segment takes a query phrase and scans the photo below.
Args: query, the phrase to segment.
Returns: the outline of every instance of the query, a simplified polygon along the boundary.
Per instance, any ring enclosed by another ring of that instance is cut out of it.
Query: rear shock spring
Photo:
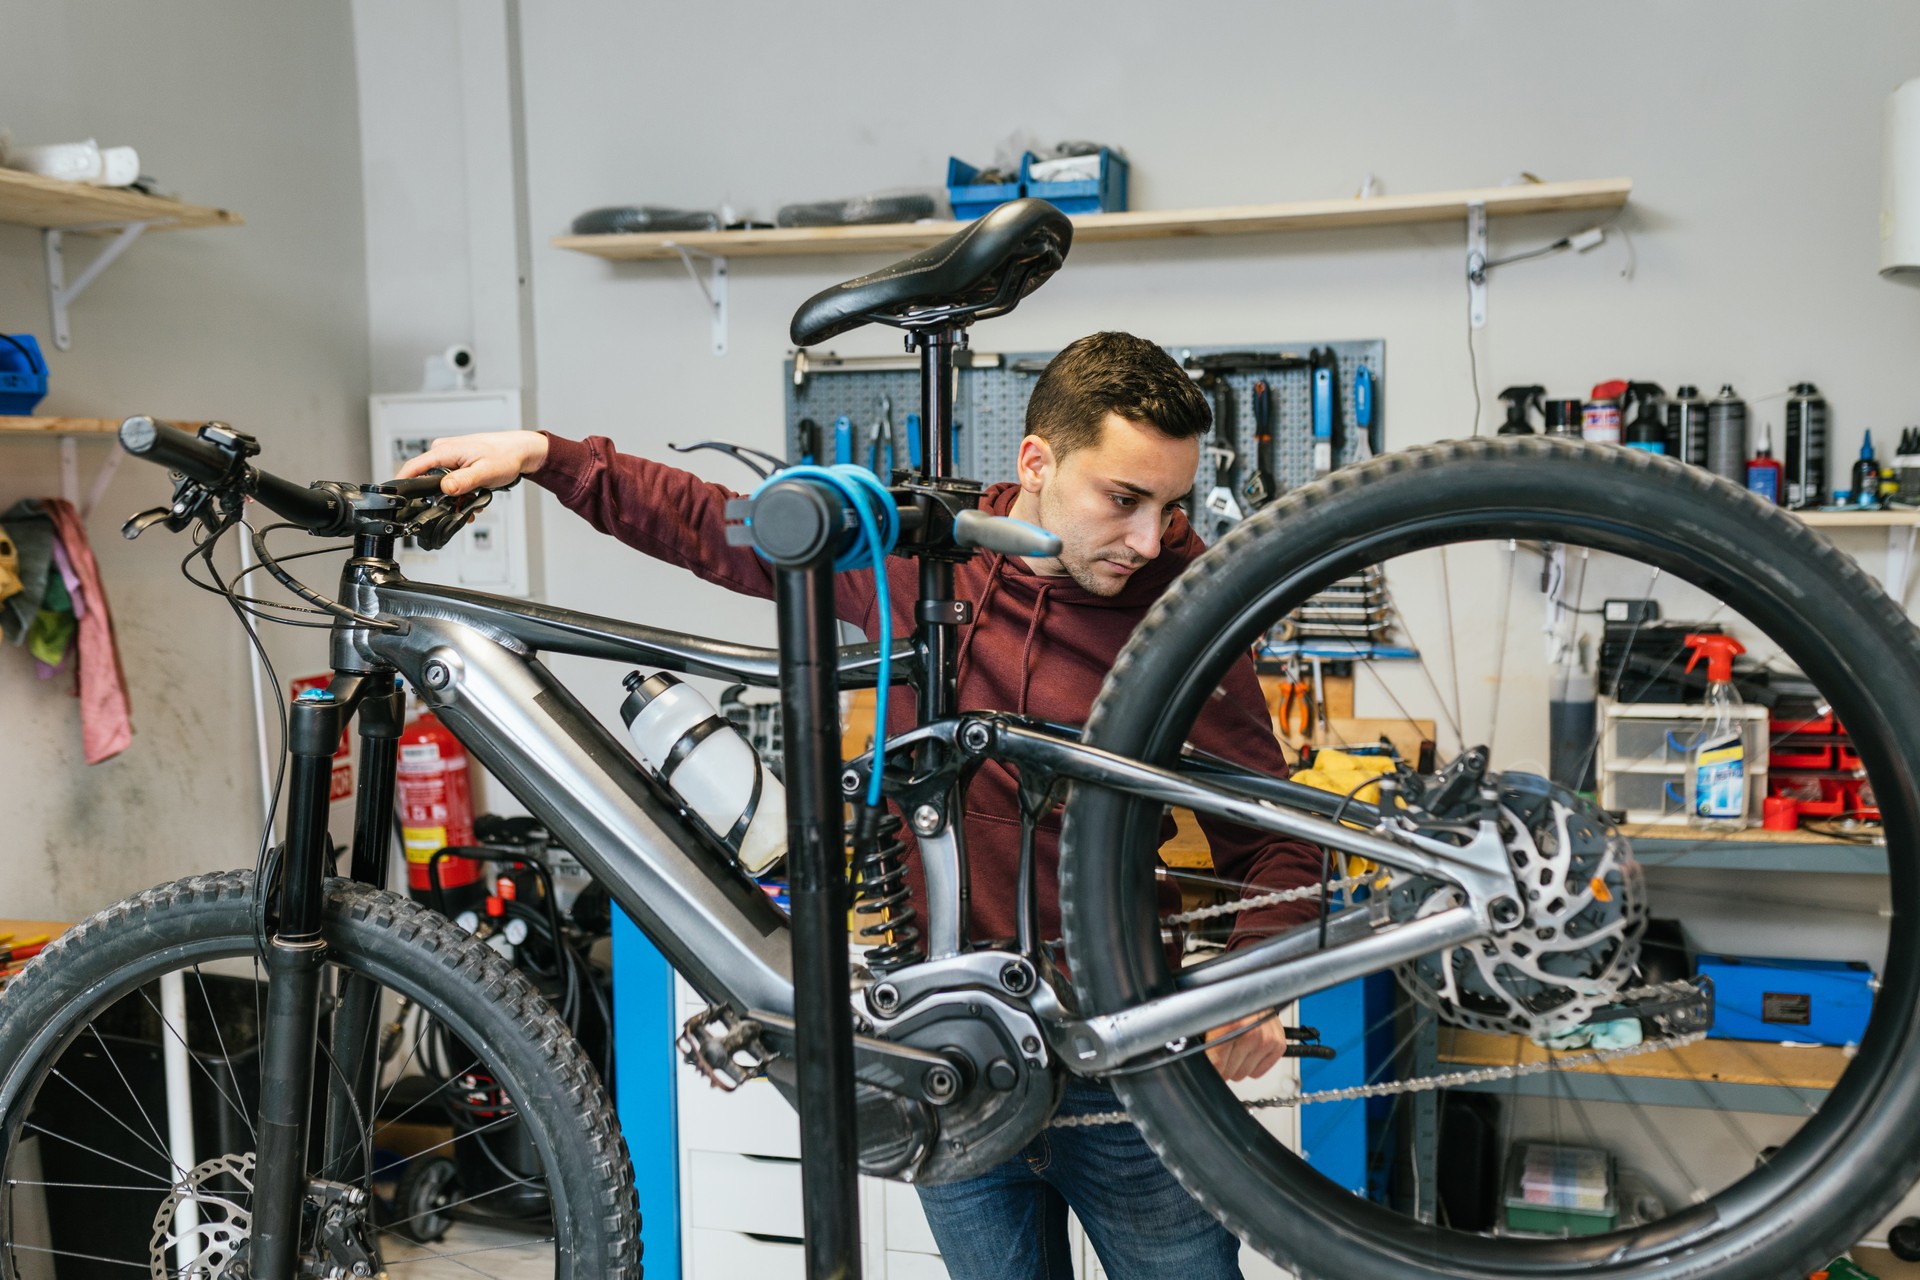
[[[854,895],[853,910],[862,921],[856,937],[872,944],[865,953],[868,969],[878,975],[922,959],[921,933],[905,879],[906,844],[898,837],[904,821],[884,806],[872,807],[860,804],[856,806],[853,840]]]

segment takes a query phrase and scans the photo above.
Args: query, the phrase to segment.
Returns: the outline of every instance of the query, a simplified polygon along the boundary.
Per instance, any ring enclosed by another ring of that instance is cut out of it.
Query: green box
[[[1606,1196],[1604,1206],[1596,1210],[1526,1201],[1523,1186],[1524,1161],[1522,1155],[1530,1144],[1517,1144],[1509,1154],[1506,1181],[1505,1225],[1509,1231],[1555,1237],[1601,1234],[1614,1229],[1618,1221],[1618,1205],[1614,1193],[1615,1163],[1611,1155],[1606,1156]]]

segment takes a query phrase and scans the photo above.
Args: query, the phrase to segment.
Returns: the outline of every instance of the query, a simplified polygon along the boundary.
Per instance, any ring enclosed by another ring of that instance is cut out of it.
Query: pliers
[[[1296,678],[1297,673],[1290,669],[1280,687],[1281,695],[1277,717],[1279,733],[1286,737],[1308,738],[1314,723],[1314,705],[1312,681]],[[1297,730],[1290,727],[1295,709],[1299,712]]]
[[[891,483],[894,466],[894,439],[891,418],[891,396],[882,395],[880,416],[872,425],[869,442],[867,466],[884,483]],[[884,450],[884,470],[881,462]]]

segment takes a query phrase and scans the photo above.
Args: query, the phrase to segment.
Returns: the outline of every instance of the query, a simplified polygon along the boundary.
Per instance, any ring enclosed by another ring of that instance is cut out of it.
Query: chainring
[[[1610,1004],[1633,976],[1648,915],[1644,876],[1628,841],[1602,810],[1565,787],[1537,775],[1512,773],[1497,778],[1499,817],[1525,918],[1519,927],[1418,958],[1396,970],[1403,987],[1447,1022],[1481,1032],[1547,1039],[1585,1023]],[[1452,889],[1425,877],[1395,877],[1392,906],[1395,917],[1415,915],[1451,899]]]

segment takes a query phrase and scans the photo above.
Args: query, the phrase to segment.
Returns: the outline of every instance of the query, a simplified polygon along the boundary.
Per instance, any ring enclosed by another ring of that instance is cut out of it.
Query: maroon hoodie
[[[1176,514],[1157,558],[1134,573],[1113,597],[1092,594],[1069,577],[1038,576],[1020,559],[982,551],[955,569],[955,596],[974,604],[974,620],[960,635],[958,667],[960,709],[1010,711],[1065,724],[1081,725],[1122,646],[1158,596],[1205,548],[1182,514]],[[705,580],[754,597],[773,597],[773,569],[751,548],[726,545],[723,511],[733,492],[677,468],[617,451],[606,437],[576,442],[549,435],[548,459],[529,476],[598,529],[655,558],[686,568]],[[1020,831],[1017,785],[1010,771],[990,761],[976,774],[968,792],[964,827],[971,884],[971,935],[977,942],[1013,938]],[[1287,770],[1250,657],[1237,662],[1189,737],[1194,746],[1282,777]],[[1202,817],[1218,876],[1274,888],[1294,887],[1317,880],[1321,861],[1315,847]],[[1041,937],[1057,938],[1060,928],[1057,876],[1060,811],[1058,805],[1036,828]],[[835,574],[837,615],[876,639],[878,611],[872,570]],[[1316,915],[1316,904],[1305,900],[1241,914],[1232,941],[1236,946]],[[917,562],[898,556],[888,562],[894,634],[910,635],[918,586]],[[888,709],[891,732],[901,733],[914,725],[914,700],[897,689]],[[1005,482],[989,489],[980,506],[998,516],[1010,513],[1019,489]],[[922,912],[925,894],[917,858],[909,858],[909,881]],[[1171,819],[1163,821],[1163,840],[1174,831]]]

